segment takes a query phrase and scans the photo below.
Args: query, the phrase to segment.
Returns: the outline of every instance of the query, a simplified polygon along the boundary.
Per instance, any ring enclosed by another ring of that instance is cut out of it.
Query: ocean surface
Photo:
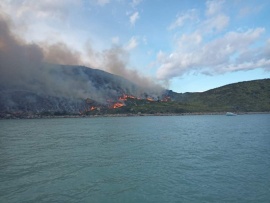
[[[0,120],[0,202],[6,203],[75,202],[125,202],[129,203],[148,202],[238,202],[270,202],[270,115],[242,115],[231,117],[219,115],[140,117],[70,118],[21,120]]]

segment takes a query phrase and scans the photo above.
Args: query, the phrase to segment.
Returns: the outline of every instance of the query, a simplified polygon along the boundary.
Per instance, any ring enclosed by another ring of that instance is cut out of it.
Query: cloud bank
[[[198,21],[198,17],[200,14],[197,10],[193,9],[179,15],[173,23],[169,27],[169,31],[176,31],[188,23],[193,28],[190,32],[182,34],[176,38],[175,42],[176,46],[171,53],[165,53],[161,51],[157,54],[157,59],[159,66],[157,73],[157,78],[161,80],[169,80],[175,77],[179,77],[191,73],[199,73],[209,75],[223,74],[228,72],[252,70],[253,69],[262,68],[267,71],[270,71],[269,39],[264,45],[258,43],[262,38],[266,28],[261,27],[231,31],[226,30],[227,27],[230,21],[230,17],[223,12],[223,7],[224,1],[207,1],[204,16],[204,20]]]

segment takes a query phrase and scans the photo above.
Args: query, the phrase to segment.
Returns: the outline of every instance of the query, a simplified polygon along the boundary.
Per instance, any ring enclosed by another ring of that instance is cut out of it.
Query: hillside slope
[[[23,117],[26,115],[57,115],[78,114],[82,115],[125,114],[129,113],[133,114],[144,113],[152,114],[163,113],[185,113],[208,112],[224,112],[228,111],[237,112],[270,112],[270,79],[256,80],[236,83],[220,87],[199,93],[177,93],[170,90],[165,91],[161,89],[159,91],[143,88],[123,78],[103,71],[80,66],[72,66],[48,65],[35,70],[30,77],[24,75],[20,81],[12,80],[4,83],[0,81],[0,117],[6,117],[6,115],[16,115],[13,117]]]
[[[180,94],[171,92],[169,94],[174,101],[179,102],[192,104],[203,110],[208,111],[240,111],[245,112],[249,111],[253,112],[260,111],[270,111],[270,79],[264,79],[262,80],[258,80],[242,82],[227,85],[200,93],[188,93]]]
[[[148,96],[157,97],[163,90],[154,89],[154,90],[145,88],[135,84],[128,80],[119,76],[111,74],[101,70],[80,66],[72,66],[48,64],[44,64],[40,67],[32,68],[31,72],[28,71],[16,73],[16,78],[5,78],[1,76],[0,85],[0,112],[29,112],[33,113],[50,112],[62,112],[75,113],[87,111],[91,106],[96,105],[104,107],[112,105],[112,103],[118,101],[118,98],[124,94],[132,95],[143,98]]]
[[[262,80],[258,80],[236,83],[224,86],[200,93],[176,93],[170,90],[167,91],[162,99],[158,100],[148,100],[129,97],[125,102],[125,105],[120,108],[115,109],[111,109],[106,113],[129,113],[136,114],[140,113],[151,114],[162,114],[195,113],[220,112],[225,112],[229,111],[236,112],[270,112],[270,79],[266,79]],[[98,112],[93,111],[88,113],[93,114]]]

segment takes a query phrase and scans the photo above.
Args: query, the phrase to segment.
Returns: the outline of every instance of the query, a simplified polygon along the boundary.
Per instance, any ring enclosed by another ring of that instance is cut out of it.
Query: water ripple
[[[270,158],[270,138],[270,115],[246,115],[230,118],[223,116],[194,116],[172,117],[145,117],[78,119],[1,120],[0,145],[0,202],[144,202],[270,202]]]

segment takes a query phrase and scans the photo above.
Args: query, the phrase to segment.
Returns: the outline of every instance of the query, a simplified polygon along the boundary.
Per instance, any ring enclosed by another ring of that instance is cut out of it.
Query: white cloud
[[[248,6],[242,7],[239,11],[239,12],[238,16],[241,17],[245,17],[249,15],[253,15],[261,11],[264,7],[263,5],[258,5],[251,7],[252,6]]]
[[[194,29],[198,32],[203,34],[215,32],[219,32],[221,31],[229,25],[229,22],[230,18],[222,12],[222,7],[223,1],[217,1],[207,1],[206,6],[207,8],[205,14],[206,12],[205,18],[203,18],[199,19],[199,14],[198,10],[194,9],[191,9],[177,16],[176,20],[170,24],[169,29],[169,30],[173,30],[179,27],[183,27],[187,25],[191,30]]]
[[[222,30],[228,26],[230,18],[227,16],[223,14],[219,14],[211,18],[206,19],[202,24],[202,26],[201,31],[205,33],[218,32],[222,31]]]
[[[202,42],[202,37],[199,33],[195,32],[194,33],[188,34],[184,34],[179,38],[177,42],[179,50],[183,50],[187,51],[195,48]]]
[[[137,11],[135,12],[131,15],[130,14],[130,19],[129,17],[131,25],[135,25],[136,22],[139,18],[139,14]]]
[[[263,68],[266,70],[270,70],[269,64],[270,56],[269,42],[262,46],[260,46],[262,38],[262,34],[265,32],[265,28],[243,29],[235,29],[238,31],[231,31],[225,30],[229,27],[230,17],[222,12],[224,1],[207,1],[206,6],[205,14],[203,18],[199,20],[198,17],[199,15],[198,10],[190,10],[182,14],[171,24],[169,28],[172,33],[175,28],[188,25],[188,32],[184,32],[179,37],[179,31],[176,31],[175,35],[176,37],[174,41],[177,45],[171,53],[160,52],[157,56],[157,62],[159,66],[157,73],[157,78],[164,80],[170,79],[174,77],[178,77],[190,73],[198,73],[212,75],[217,74],[221,74],[232,71],[248,70],[258,68]]]
[[[270,39],[268,39],[265,47],[263,50],[263,57],[269,57],[270,59]]]
[[[165,52],[164,54],[164,52],[160,50],[157,54],[157,57],[158,61],[162,62],[165,61],[167,56]]]
[[[268,50],[255,48],[253,46],[261,36],[265,29],[263,28],[257,28],[255,29],[251,29],[244,32],[228,32],[223,36],[217,39],[215,39],[204,44],[204,45],[193,43],[193,48],[188,50],[184,49],[177,50],[169,55],[167,55],[161,52],[157,57],[160,66],[157,73],[157,77],[160,79],[169,79],[180,76],[191,71],[210,75],[217,74],[221,74],[232,71],[248,70],[258,68],[269,68],[270,56],[267,51],[263,51],[259,52],[259,50]],[[188,39],[189,36],[183,36],[180,40]],[[195,32],[192,38],[196,38]],[[248,51],[249,55],[244,55]],[[265,47],[267,47],[266,43]]]
[[[103,6],[111,2],[109,1],[111,0],[97,0],[97,4],[101,6]]]
[[[139,5],[142,1],[143,0],[132,0],[132,3],[131,3],[133,7],[135,7]]]
[[[67,43],[74,42],[72,39],[78,37],[73,37],[66,31],[69,30],[70,22],[70,17],[73,11],[80,9],[82,4],[81,0],[60,0],[56,1],[52,0],[44,0],[40,1],[32,0],[18,0],[14,1],[6,0],[2,0],[0,3],[0,12],[9,17],[13,23],[12,30],[14,32],[22,38],[29,42],[34,42],[46,40],[55,41],[62,41],[68,38]],[[76,43],[72,43],[74,47],[78,43],[78,39],[76,39]]]
[[[118,38],[120,37],[116,36],[111,39],[111,40],[113,44],[119,44],[120,39]]]
[[[172,23],[171,24],[169,27],[170,30],[172,30],[178,27],[179,27],[183,26],[186,22],[186,21],[190,20],[194,20],[198,18],[197,17],[196,10],[194,9],[190,9],[192,10],[189,10],[186,12],[178,16],[176,20]]]
[[[255,68],[263,68],[270,70],[269,68],[270,66],[270,59],[267,59],[263,58],[261,59],[257,59],[259,60],[245,62],[238,64],[229,64],[227,68],[227,71],[234,71],[247,70],[251,70]]]
[[[145,46],[146,44],[147,46],[148,42],[147,37],[145,36],[143,36],[142,40]]]
[[[209,0],[211,1],[207,1],[206,4],[206,15],[211,16],[209,15],[214,15],[220,13],[221,9],[222,11],[222,5],[223,7],[224,0]]]
[[[125,47],[126,50],[129,51],[130,51],[137,47],[138,45],[137,39],[134,37],[132,37],[129,41],[127,45]]]
[[[31,0],[17,1],[13,1],[3,0],[0,4],[4,11],[14,18],[39,19],[44,19],[49,18],[64,20],[69,14],[70,8],[80,4],[80,1],[72,0],[60,0],[56,1],[52,0],[45,0],[41,1]]]

